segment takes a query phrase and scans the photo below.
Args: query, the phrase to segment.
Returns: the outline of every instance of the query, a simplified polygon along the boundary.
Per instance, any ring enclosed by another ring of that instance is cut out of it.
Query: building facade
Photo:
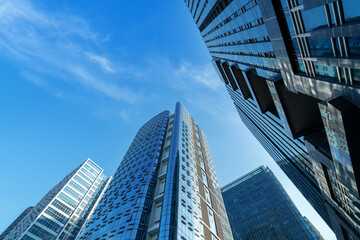
[[[338,239],[360,239],[359,202],[360,167],[358,162],[360,150],[357,146],[357,141],[360,136],[360,81],[360,14],[359,1],[354,0],[195,0],[184,0],[212,57],[213,64],[230,95],[241,118],[246,125],[315,209],[334,231]]]
[[[130,146],[114,176],[112,181],[97,208],[78,239],[88,240],[93,239],[146,239],[150,240],[161,239],[176,239],[231,240],[232,236],[210,153],[205,136],[192,117],[181,104],[177,102],[174,114],[165,111],[155,116],[141,127]]]
[[[235,240],[261,240],[265,239],[274,240],[281,239],[304,240],[322,240],[321,234],[319,236],[299,212],[294,204],[272,172],[268,167],[261,166],[221,188],[222,193],[230,224],[232,230],[233,236]]]
[[[25,210],[4,232],[1,236],[1,240],[70,240],[75,238],[94,207],[96,202],[110,180],[103,174],[103,170],[97,165],[89,159],[69,174],[59,183],[46,194],[36,205]]]

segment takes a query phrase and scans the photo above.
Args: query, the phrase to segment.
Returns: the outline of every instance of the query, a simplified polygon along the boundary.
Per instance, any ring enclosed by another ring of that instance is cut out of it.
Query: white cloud
[[[99,64],[103,70],[104,71],[110,73],[114,73],[115,71],[111,65],[110,61],[106,58],[107,57],[97,55],[90,53],[87,54],[87,55],[89,59],[90,60],[95,62]]]
[[[211,63],[200,65],[195,65],[185,60],[174,62],[167,57],[156,55],[133,64],[129,61],[123,61],[117,57],[111,55],[110,51],[106,52],[106,45],[102,45],[109,39],[110,34],[100,34],[92,30],[86,20],[73,15],[50,12],[40,9],[27,0],[0,0],[0,54],[5,54],[15,61],[20,68],[21,75],[28,80],[40,87],[51,89],[54,95],[62,99],[73,96],[67,90],[72,89],[76,91],[79,87],[97,95],[105,96],[111,100],[133,104],[153,101],[152,98],[182,98],[208,89],[212,93],[219,90],[222,85]],[[125,112],[121,118],[126,119]]]
[[[216,90],[223,86],[214,68],[211,63],[207,63],[202,65],[195,65],[185,60],[180,61],[179,63],[175,64],[165,57],[160,57],[158,56],[151,59],[148,59],[147,66],[143,67],[143,75],[148,76],[152,81],[156,78],[163,83],[165,82],[169,87],[177,89],[193,89],[196,87],[205,87],[215,91]]]
[[[47,13],[36,8],[30,1],[22,0],[2,0],[0,3],[0,50],[18,62],[22,68],[23,76],[41,87],[40,80],[44,74],[49,78],[53,78],[57,80],[62,80],[70,84],[80,83],[86,88],[104,95],[115,100],[133,103],[138,97],[136,93],[125,87],[115,84],[113,79],[108,77],[106,74],[115,72],[113,67],[111,61],[100,53],[96,51],[96,45],[101,39],[98,34],[92,31],[86,21],[75,16],[53,13]],[[103,71],[100,71],[93,67],[94,63],[98,64]]]

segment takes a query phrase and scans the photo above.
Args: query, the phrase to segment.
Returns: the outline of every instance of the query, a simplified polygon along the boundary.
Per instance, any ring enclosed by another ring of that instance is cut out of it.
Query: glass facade
[[[323,238],[313,230],[304,219],[270,169],[262,166],[232,182],[222,188],[222,193],[233,235],[235,240],[291,239],[294,240],[320,240]]]
[[[117,170],[109,187],[101,201],[83,230],[80,239],[147,239],[151,240],[160,239],[211,239],[232,240],[231,232],[206,139],[204,135],[191,116],[181,104],[177,102],[175,113],[164,111],[153,118],[141,127]]]
[[[102,172],[102,169],[88,159],[51,190],[46,195],[39,203],[27,211],[25,216],[15,221],[10,230],[6,230],[1,236],[3,240],[15,240],[19,239],[24,240],[40,240],[38,239],[49,240],[55,239],[68,240],[75,239],[94,206],[109,180]]]
[[[192,1],[184,0],[211,55],[214,67],[227,89],[242,120],[245,124],[319,214],[340,239],[360,239],[360,226],[356,217],[360,212],[346,210],[352,209],[351,202],[357,203],[359,198],[360,174],[360,165],[357,160],[360,156],[357,145],[360,134],[360,108],[359,31],[359,2],[352,0],[321,1],[317,0],[264,0],[260,1],[226,0]],[[353,193],[343,195],[342,201],[330,194],[332,187],[323,165],[334,172],[339,184]],[[329,105],[323,113],[320,108]]]

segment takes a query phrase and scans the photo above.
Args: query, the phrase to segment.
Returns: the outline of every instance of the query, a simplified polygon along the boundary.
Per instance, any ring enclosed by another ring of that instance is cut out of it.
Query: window
[[[327,20],[324,6],[321,6],[319,7],[304,11],[302,11],[302,15],[305,28],[306,31],[308,32],[314,29],[315,29],[319,28],[323,26],[327,26]]]
[[[360,20],[360,14],[359,1],[357,0],[342,0],[344,16],[347,23],[352,22],[356,22]]]

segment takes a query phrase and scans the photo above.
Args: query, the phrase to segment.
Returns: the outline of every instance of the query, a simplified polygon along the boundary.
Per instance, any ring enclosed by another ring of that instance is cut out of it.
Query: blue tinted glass
[[[290,13],[286,13],[286,19],[290,34],[293,35],[295,34],[294,29],[291,18]]]
[[[293,39],[292,41],[294,48],[296,54],[299,55],[300,55],[300,51],[299,46],[297,40],[298,39]]]
[[[359,0],[342,0],[344,13],[346,23],[347,22],[352,22],[359,21],[360,19],[360,4]]]
[[[360,56],[360,36],[356,36],[354,37],[350,37],[348,38],[350,53],[351,56]]]
[[[284,11],[287,10],[288,10],[288,5],[286,0],[281,0],[281,4],[282,6]]]
[[[296,65],[297,71],[302,72],[306,73],[305,72],[305,70],[303,60],[299,59],[297,59],[296,61],[295,59],[295,63]]]
[[[333,51],[330,38],[324,39],[317,39],[307,38],[311,52],[311,55],[314,56],[333,56]]]
[[[336,77],[337,79],[338,75],[336,69],[337,68],[332,66],[328,66],[318,65],[315,61],[314,63],[315,71],[316,75],[323,76]]]
[[[302,11],[303,20],[304,22],[305,28],[307,32],[317,28],[319,28],[323,26],[327,26],[327,20],[325,10],[323,6],[321,6],[316,8],[305,11]]]

